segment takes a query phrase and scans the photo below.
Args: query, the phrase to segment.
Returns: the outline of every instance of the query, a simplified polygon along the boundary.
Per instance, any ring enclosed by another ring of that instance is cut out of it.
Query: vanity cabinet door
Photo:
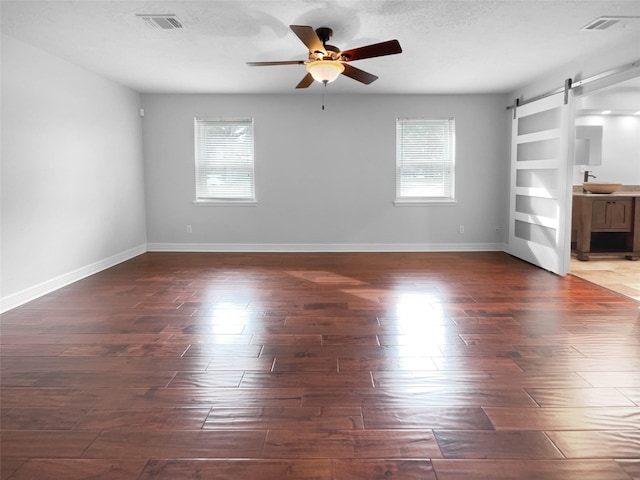
[[[593,208],[592,213],[592,231],[630,231],[632,224],[632,203],[631,199],[627,199],[603,200],[594,200],[592,204]]]
[[[611,202],[610,206],[611,227],[612,229],[629,231],[631,229],[632,211],[632,203],[631,199],[625,199],[623,200],[618,200]]]
[[[610,223],[607,214],[608,201],[604,200],[593,200],[592,203],[592,221],[591,230],[605,230],[610,228]]]

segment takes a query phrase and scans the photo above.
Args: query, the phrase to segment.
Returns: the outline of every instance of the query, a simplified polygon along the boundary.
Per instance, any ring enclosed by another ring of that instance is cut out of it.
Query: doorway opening
[[[621,183],[623,192],[635,192],[639,197],[635,206],[640,209],[640,75],[634,78],[603,87],[575,98],[575,114],[576,138],[572,185],[574,192],[582,192],[582,184],[586,177],[589,181]],[[599,253],[589,254],[587,262],[576,259],[576,215],[580,214],[573,207],[572,224],[572,252],[569,273],[632,298],[640,303],[640,261],[628,261],[624,255],[616,255],[616,250],[623,252],[627,249],[628,243],[623,236],[632,234],[640,236],[640,232],[616,232],[595,234]],[[586,128],[601,136],[585,143],[578,131]]]

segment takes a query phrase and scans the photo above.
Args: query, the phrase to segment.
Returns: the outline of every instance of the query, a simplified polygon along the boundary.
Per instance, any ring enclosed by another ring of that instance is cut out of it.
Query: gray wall
[[[146,244],[141,128],[138,113],[140,99],[138,94],[3,34],[2,46],[1,249],[1,285],[2,311],[145,250]]]
[[[321,250],[500,249],[504,248],[508,179],[508,116],[505,109],[508,97],[500,95],[457,96],[367,95],[340,96],[331,94],[331,85],[327,87],[326,110],[321,110],[321,86],[313,85],[309,91],[280,96],[246,95],[142,95],[145,111],[143,126],[148,246],[150,250]],[[194,159],[193,120],[195,116],[214,117],[253,117],[255,121],[256,182],[258,206],[194,206]],[[455,117],[457,142],[456,189],[457,205],[395,206],[395,118],[404,117]],[[186,233],[186,225],[192,225],[193,234]],[[459,225],[464,225],[465,233],[459,234]]]

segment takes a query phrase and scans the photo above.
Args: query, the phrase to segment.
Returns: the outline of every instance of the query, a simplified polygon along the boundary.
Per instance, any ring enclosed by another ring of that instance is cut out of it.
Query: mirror
[[[574,162],[577,165],[581,165],[598,166],[602,164],[602,148],[603,126],[597,125],[577,125],[575,135]]]

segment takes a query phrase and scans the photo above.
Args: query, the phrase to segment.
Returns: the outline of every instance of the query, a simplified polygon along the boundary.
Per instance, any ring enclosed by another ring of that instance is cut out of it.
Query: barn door
[[[552,95],[516,108],[512,124],[509,242],[509,253],[528,262],[560,275],[564,275],[569,272],[571,217],[571,188],[569,182],[573,161],[573,110],[571,92],[568,81],[564,92]]]

